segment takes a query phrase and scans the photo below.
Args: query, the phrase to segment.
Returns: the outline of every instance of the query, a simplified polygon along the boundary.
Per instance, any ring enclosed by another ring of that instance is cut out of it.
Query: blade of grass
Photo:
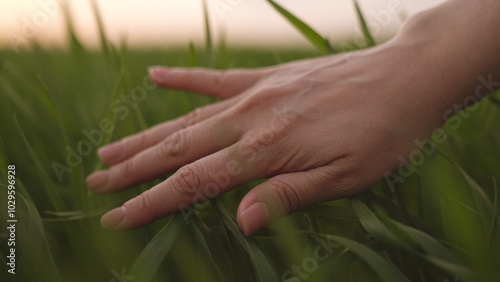
[[[179,213],[174,215],[167,225],[160,231],[156,235],[147,245],[135,261],[130,271],[130,277],[134,277],[138,279],[138,281],[150,281],[154,276],[170,251],[172,247],[185,225],[182,215]]]
[[[193,42],[189,42],[188,51],[189,49],[189,65],[190,67],[194,67],[198,65],[198,57],[196,52],[196,48]]]
[[[478,212],[481,220],[482,225],[487,234],[500,234],[500,221],[496,205],[492,203],[482,188],[465,172],[461,166],[454,162],[452,160],[447,154],[441,151],[440,155],[455,167],[465,179],[468,185],[471,194],[472,194],[475,205],[473,208],[473,210]],[[491,243],[491,239],[489,242]]]
[[[314,205],[314,206],[307,208],[307,211],[316,216],[320,216],[330,218],[332,218],[350,220],[358,220],[358,218],[355,213],[351,209],[342,207],[323,205]]]
[[[497,203],[492,203],[481,187],[461,168],[456,166],[465,178],[468,183],[476,205],[476,209],[478,210],[484,227],[491,236],[494,232],[496,234],[500,234],[500,222],[498,214]],[[489,240],[490,244],[493,238],[490,237]],[[495,189],[495,193],[497,193],[497,189]],[[496,202],[496,196],[494,201]]]
[[[141,109],[140,111],[140,107],[136,107],[134,110],[135,115],[138,123],[139,123],[139,126],[140,130],[145,130],[149,127],[148,126],[145,120],[144,115],[143,116]]]
[[[193,214],[192,217],[194,224],[190,224],[191,230],[198,243],[202,250],[201,251],[205,257],[205,261],[210,261],[212,265],[213,269],[213,275],[215,281],[229,281],[216,263],[215,258],[220,256],[220,249],[218,253],[216,248],[220,247],[214,239],[215,238],[210,238],[210,234],[209,234],[198,214]]]
[[[362,11],[359,5],[357,0],[354,0],[354,3],[358,20],[361,26],[361,28],[367,44],[367,47],[371,47],[376,45],[376,43],[370,31]]]
[[[380,215],[379,217],[389,229],[394,230],[399,234],[403,234],[409,238],[418,245],[421,250],[426,254],[433,256],[452,263],[459,264],[458,259],[436,239],[421,231],[408,226],[402,224],[387,217]]]
[[[400,224],[400,223],[385,217],[381,215],[380,219],[392,230],[397,230],[398,233],[402,233],[411,238],[419,247],[417,250],[422,250],[411,252],[414,254],[419,256],[449,273],[450,275],[457,276],[463,281],[474,281],[469,279],[475,276],[472,271],[463,266],[457,258],[444,246],[437,240],[425,233],[413,228]]]
[[[489,242],[492,242],[493,237],[494,233],[495,227],[498,227],[498,222],[500,218],[499,214],[498,203],[498,189],[499,189],[496,182],[496,180],[493,176],[494,190],[494,205],[493,203],[494,209],[494,214],[492,218],[491,227],[491,229],[489,233]]]
[[[53,120],[55,120],[60,132],[63,142],[63,147],[65,148],[69,146],[69,141],[70,139],[68,131],[68,127],[63,120],[65,120],[58,106],[57,106],[53,95],[42,78],[38,75],[38,82],[42,91],[43,95],[41,98],[41,102],[44,104],[42,108],[46,110],[51,115]],[[77,201],[81,201],[84,191],[79,184],[84,182],[84,175],[83,166],[79,165],[77,169],[78,173],[72,173],[71,176],[73,176],[71,184],[73,195],[73,200]]]
[[[245,248],[249,255],[254,268],[254,272],[258,281],[266,282],[267,281],[278,281],[279,279],[275,268],[273,263],[255,242],[249,238],[244,236],[239,229],[234,218],[218,199],[212,199],[211,201],[213,206],[221,218],[225,225],[231,232],[233,236],[235,236],[239,243]]]
[[[215,55],[213,47],[212,31],[211,30],[210,19],[207,2],[206,0],[202,0],[203,15],[204,19],[205,37],[205,49],[206,55],[208,59],[207,64],[207,66],[211,67],[215,67]]]
[[[34,205],[25,198],[22,194],[18,193],[17,195],[20,200],[21,205],[17,208],[26,211],[26,216],[22,218],[22,225],[20,229],[18,225],[18,232],[27,235],[22,242],[22,247],[18,262],[18,269],[27,279],[23,281],[49,280],[57,282],[58,281],[62,281],[50,248],[49,247],[48,242],[41,218]],[[40,267],[33,269],[31,267],[37,263]],[[36,236],[31,236],[26,234],[36,234]],[[38,259],[44,257],[43,262]]]
[[[317,48],[322,52],[326,54],[327,53],[333,53],[334,49],[333,48],[328,41],[328,40],[323,37],[317,32],[294,15],[278,4],[272,0],[267,0],[278,12],[290,22],[293,26]]]
[[[87,210],[77,210],[57,212],[58,211],[43,211],[47,215],[54,216],[57,218],[43,218],[42,220],[46,222],[54,222],[73,221],[90,218],[96,217],[101,215],[122,203],[128,199],[128,197],[120,197],[119,199],[108,202],[98,208]]]
[[[125,75],[126,75],[124,70],[123,69],[120,73],[120,74],[119,78],[118,78],[108,104],[110,107],[108,113],[106,117],[107,119],[112,121],[112,130],[110,130],[109,134],[108,132],[104,133],[103,142],[103,144],[108,144],[111,140],[114,132],[116,128],[117,118],[118,115],[116,111],[113,111],[112,105],[114,100],[115,101],[118,99],[122,89],[123,89],[123,85],[125,81]],[[96,171],[102,169],[103,165],[103,163],[99,161],[95,166],[93,171]]]
[[[439,263],[438,267],[448,266],[444,270],[455,276],[455,270],[460,270],[460,277],[464,279],[471,276],[471,272],[462,266],[457,258],[439,242],[427,234],[416,229],[406,226],[387,217],[382,214],[378,216],[373,213],[365,204],[358,199],[353,199],[352,202],[354,210],[358,215],[363,226],[369,233],[380,239],[389,243],[395,243],[399,247],[423,258],[434,264],[437,261],[447,263]],[[392,236],[386,236],[389,232]],[[433,257],[436,260],[428,260]]]
[[[41,98],[42,107],[48,112],[57,123],[61,132],[61,136],[64,142],[64,145],[68,145],[69,136],[66,129],[67,126],[64,124],[64,120],[62,115],[55,103],[54,97],[48,88],[46,84],[40,76],[37,77],[39,86],[43,95]]]
[[[105,55],[106,56],[108,56],[110,52],[109,49],[109,45],[104,27],[103,19],[102,18],[98,4],[96,0],[92,0],[91,3],[92,8],[95,20],[97,24],[99,33],[100,40],[101,50]]]
[[[2,179],[6,181],[8,180],[7,169],[8,165],[10,164],[7,153],[6,152],[2,137],[0,136],[0,175]]]
[[[4,180],[6,184],[8,180],[8,173],[7,171],[8,165],[12,165],[10,162],[1,134],[0,136],[0,166],[1,164],[0,173],[0,180]],[[17,191],[24,195],[25,195],[26,199],[31,203],[33,203],[33,200],[28,192],[25,188],[22,182],[18,177],[15,181],[19,184],[16,188]],[[4,194],[7,195],[7,193]]]
[[[0,75],[0,84],[2,88],[2,92],[7,94],[16,107],[15,110],[22,112],[23,116],[27,117],[33,124],[38,126],[42,126],[43,124],[40,119],[32,109],[30,105],[24,100],[12,86],[9,79],[4,77],[3,75]]]
[[[228,68],[228,59],[227,44],[224,26],[220,26],[222,27],[219,30],[219,34],[220,34],[217,46],[217,52],[216,50],[217,57],[216,66],[222,68]]]
[[[130,79],[130,75],[129,70],[125,67],[125,63],[126,59],[124,53],[125,52],[118,52],[116,49],[114,52],[117,59],[120,63],[120,67],[123,78],[123,79],[119,80],[121,81],[120,85],[124,86]],[[133,109],[137,121],[139,125],[139,129],[142,130],[146,130],[148,127],[143,114],[139,106],[138,106]],[[132,88],[129,92],[129,94],[130,94],[132,90]],[[110,49],[114,50],[114,48]],[[147,90],[142,89],[145,91]]]
[[[392,242],[398,246],[405,247],[407,242],[402,242],[397,239],[394,235],[379,219],[360,199],[356,198],[352,198],[351,202],[354,212],[357,216],[361,224],[368,234],[374,237],[375,239],[380,240],[387,242]]]
[[[493,209],[488,199],[481,196],[482,192],[477,193],[458,168],[458,164],[448,157],[445,152],[440,151],[428,165],[421,167],[423,173],[421,181],[420,190],[425,197],[422,213],[425,221],[434,233],[456,254],[465,265],[477,274],[488,276],[498,270],[499,245],[496,239],[488,243],[488,237]],[[439,169],[439,175],[434,172]]]
[[[403,218],[410,224],[414,227],[417,226],[417,222],[414,221],[412,216],[401,194],[401,190],[399,186],[399,185],[394,189],[393,194],[394,194],[399,207],[401,208]]]
[[[47,192],[50,201],[55,210],[63,210],[63,205],[60,200],[60,198],[56,194],[54,194],[58,192],[53,189],[49,189],[54,187],[50,177],[47,172],[41,161],[31,145],[22,129],[22,128],[16,115],[14,113],[13,117],[15,126],[16,126],[20,134],[24,144],[28,151],[38,172],[41,181],[43,186]]]
[[[492,103],[499,107],[500,107],[500,100],[492,96],[490,96],[489,99]]]
[[[84,48],[77,36],[73,21],[73,19],[70,8],[71,9],[70,5],[60,5],[61,9],[62,9],[64,18],[66,23],[67,35],[70,42],[70,48],[71,50],[79,52],[84,50]]]
[[[401,273],[397,268],[387,261],[381,256],[376,252],[370,248],[355,241],[345,238],[337,236],[331,235],[327,235],[327,237],[343,245],[348,248],[365,262],[378,276],[382,281],[394,282],[395,281],[411,281]]]
[[[1,281],[34,281],[38,280],[47,281],[61,281],[53,256],[52,251],[48,244],[47,234],[43,227],[40,217],[35,207],[30,200],[24,197],[23,194],[26,189],[20,181],[16,181],[16,193],[8,195],[14,195],[16,203],[15,218],[8,218],[17,220],[14,224],[16,232],[16,236],[15,245],[9,244],[10,247],[15,247],[15,276],[13,275],[7,279]],[[0,182],[0,195],[7,195],[7,191],[11,191],[6,184]],[[3,223],[7,221],[7,213],[1,213],[0,219]],[[7,257],[9,250],[6,254],[1,251],[2,257]],[[6,268],[2,268],[5,272],[1,274],[7,273]],[[40,261],[40,256],[45,259]],[[37,268],[31,269],[36,264]],[[5,239],[2,235],[0,239]]]
[[[484,281],[482,280],[478,280],[478,275],[460,266],[451,263],[431,256],[427,256],[426,259],[436,265],[445,270],[446,270],[455,277],[460,278],[459,282],[460,281],[471,282],[480,281]]]

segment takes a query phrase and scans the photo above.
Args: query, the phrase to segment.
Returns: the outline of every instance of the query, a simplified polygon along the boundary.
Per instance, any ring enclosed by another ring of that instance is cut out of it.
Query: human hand
[[[188,115],[162,124],[102,148],[98,155],[111,168],[90,175],[87,179],[87,186],[97,193],[115,192],[175,171],[168,179],[103,216],[102,226],[116,230],[125,230],[139,227],[191,205],[215,197],[251,180],[270,178],[250,191],[242,200],[238,209],[238,224],[245,234],[251,234],[274,220],[316,203],[349,196],[369,187],[399,165],[398,157],[407,155],[416,148],[415,140],[425,138],[444,122],[443,114],[474,87],[474,77],[490,71],[489,65],[497,66],[484,54],[490,54],[496,45],[478,45],[472,40],[467,44],[455,45],[456,36],[445,29],[441,32],[434,30],[422,37],[421,26],[453,24],[454,13],[440,11],[447,17],[433,15],[421,16],[417,24],[410,24],[407,29],[411,31],[384,45],[346,55],[338,55],[306,60],[257,70],[231,70],[223,72],[204,69],[152,68],[150,74],[153,81],[161,87],[188,90],[222,99],[222,101],[200,108]],[[456,59],[469,51],[483,49],[478,55],[465,58],[468,68],[461,68],[462,63]],[[458,10],[453,5],[461,5],[464,15],[469,11],[464,3],[456,1],[436,9]],[[460,29],[462,38],[475,38],[478,33],[465,27]]]
[[[238,210],[238,222],[245,234],[250,234],[276,219],[316,203],[352,195],[370,186],[398,164],[397,155],[408,153],[414,139],[426,135],[430,129],[440,125],[440,120],[428,114],[427,103],[418,98],[421,90],[408,91],[407,81],[414,79],[394,57],[390,47],[354,53],[349,58],[342,55],[327,57],[256,70],[233,70],[222,72],[203,69],[151,68],[151,78],[159,86],[193,91],[224,99],[219,102],[198,109],[186,116],[161,124],[143,132],[102,148],[98,155],[110,168],[87,177],[87,185],[97,193],[115,192],[158,177],[179,169],[176,173],[166,180],[104,216],[102,222],[105,227],[120,230],[135,228],[172,213],[187,205],[192,205],[223,193],[252,180],[271,177],[267,181],[251,190],[242,200]]]

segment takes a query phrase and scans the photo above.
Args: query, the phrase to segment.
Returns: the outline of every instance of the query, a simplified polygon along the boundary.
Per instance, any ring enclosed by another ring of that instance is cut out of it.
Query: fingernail
[[[93,173],[87,177],[86,182],[87,187],[93,189],[93,190],[97,190],[100,188],[104,187],[107,183],[109,179],[109,172],[104,170],[105,171],[98,171],[94,173]]]
[[[98,150],[98,154],[101,159],[106,162],[112,162],[119,159],[124,149],[124,145],[120,142],[121,143],[117,143],[106,146],[103,147]]]
[[[269,224],[269,212],[268,208],[266,204],[262,202],[255,202],[244,210],[239,216],[239,221],[244,234],[247,235],[253,234],[255,232],[268,224]]]
[[[110,229],[118,229],[114,227],[116,227],[120,224],[125,217],[126,213],[126,209],[124,206],[117,208],[114,209],[102,216],[101,221],[101,225],[103,228]]]
[[[163,82],[165,77],[169,72],[167,68],[157,66],[153,66],[148,69],[148,71],[153,82],[158,83],[156,84]]]

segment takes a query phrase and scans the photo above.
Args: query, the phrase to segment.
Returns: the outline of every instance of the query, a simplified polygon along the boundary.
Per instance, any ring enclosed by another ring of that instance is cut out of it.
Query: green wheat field
[[[117,281],[263,281],[440,281],[500,281],[499,161],[500,135],[498,124],[500,117],[499,92],[479,103],[479,107],[442,126],[449,139],[427,155],[424,163],[412,165],[414,172],[392,190],[385,180],[355,197],[316,205],[272,224],[248,238],[241,234],[235,220],[236,209],[244,194],[258,182],[244,185],[196,209],[186,221],[180,212],[134,231],[120,232],[107,231],[100,227],[99,218],[105,212],[158,183],[161,179],[112,195],[94,195],[85,188],[84,180],[87,175],[105,166],[96,158],[96,148],[185,113],[215,100],[190,93],[155,88],[148,82],[146,68],[152,65],[225,68],[266,66],[341,51],[275,2],[270,1],[269,9],[277,9],[277,16],[283,16],[317,48],[311,51],[230,49],[222,39],[212,38],[207,12],[205,25],[206,43],[199,47],[186,41],[186,48],[139,51],[109,44],[96,5],[95,14],[100,27],[101,49],[93,52],[82,46],[67,14],[68,48],[64,50],[45,50],[33,43],[31,50],[18,52],[0,49],[0,281]],[[354,3],[368,47],[375,44],[365,23],[361,9]],[[10,273],[12,257],[11,242],[15,242],[15,274]],[[14,234],[8,227],[12,218],[17,219]],[[11,218],[10,205],[15,196],[15,212]]]

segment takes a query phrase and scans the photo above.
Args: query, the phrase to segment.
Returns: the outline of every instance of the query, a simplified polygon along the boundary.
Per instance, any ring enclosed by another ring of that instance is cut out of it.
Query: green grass
[[[1,226],[6,222],[7,164],[16,164],[17,210],[17,281],[277,281],[285,274],[292,281],[489,281],[500,276],[500,232],[498,183],[500,179],[498,168],[500,134],[494,121],[500,119],[500,108],[496,100],[488,99],[480,103],[479,108],[455,131],[447,124],[443,128],[450,137],[401,185],[392,191],[383,181],[352,199],[345,199],[314,206],[274,223],[250,237],[243,237],[233,218],[240,199],[256,183],[249,183],[211,202],[186,222],[179,213],[134,231],[119,233],[103,230],[98,223],[100,215],[160,181],[154,181],[114,195],[98,196],[88,192],[84,184],[84,177],[102,166],[95,154],[97,146],[126,136],[158,123],[177,117],[213,100],[192,93],[155,89],[147,91],[147,97],[135,108],[113,102],[142,84],[149,65],[186,66],[202,65],[220,68],[264,66],[319,55],[336,49],[289,12],[286,17],[315,44],[321,46],[318,51],[232,50],[207,37],[208,50],[186,43],[185,50],[162,50],[136,51],[110,46],[101,27],[102,52],[86,51],[70,28],[70,50],[45,51],[35,47],[32,51],[17,54],[6,50],[0,51],[0,162]],[[81,131],[98,129],[105,118],[115,125],[113,130],[102,133],[102,140],[95,146]],[[6,257],[9,253],[5,236],[1,236],[0,281],[13,281],[6,271]],[[91,144],[86,154],[72,166],[67,164],[68,151],[76,150],[81,140]],[[69,167],[60,182],[53,168],[54,161]],[[113,111],[113,104],[128,108],[127,113]],[[324,261],[311,260],[319,249]]]

